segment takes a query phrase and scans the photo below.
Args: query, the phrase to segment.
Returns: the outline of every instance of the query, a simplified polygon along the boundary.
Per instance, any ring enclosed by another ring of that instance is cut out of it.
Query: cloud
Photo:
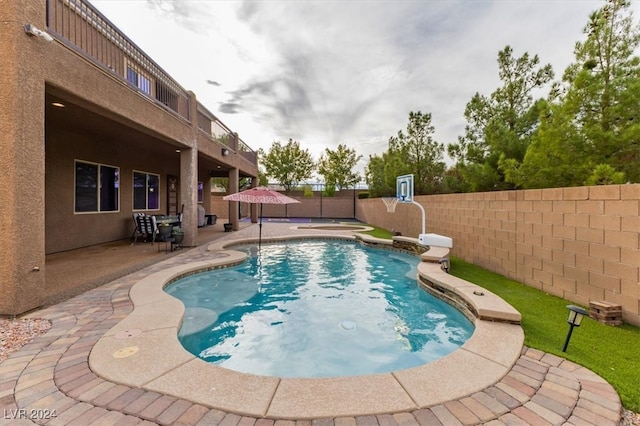
[[[406,128],[409,111],[432,113],[436,141],[453,143],[464,130],[464,108],[475,92],[488,95],[500,85],[497,75],[497,53],[507,45],[513,46],[515,56],[539,54],[541,64],[551,63],[558,78],[573,59],[573,44],[583,38],[582,30],[590,13],[605,4],[600,0],[499,0],[402,1],[380,0],[339,1],[246,1],[240,2],[157,0],[142,2],[125,2],[118,0],[93,0],[96,5],[108,7],[107,18],[129,23],[124,30],[186,88],[195,92],[199,102],[208,107],[217,106],[217,116],[252,148],[269,148],[274,140],[295,139],[317,156],[326,148],[345,143],[366,157],[386,151],[389,137]]]

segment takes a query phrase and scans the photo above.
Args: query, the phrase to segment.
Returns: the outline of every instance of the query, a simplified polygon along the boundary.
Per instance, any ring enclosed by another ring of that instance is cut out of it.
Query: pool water
[[[328,377],[361,375],[386,372],[418,366],[447,355],[462,345],[472,335],[474,327],[462,313],[421,289],[416,280],[418,258],[401,252],[368,247],[356,242],[335,240],[306,240],[264,244],[259,250],[254,246],[233,247],[251,254],[247,261],[237,266],[190,275],[171,284],[164,290],[185,304],[185,317],[178,337],[183,346],[190,352],[204,360],[240,372],[281,377]]]

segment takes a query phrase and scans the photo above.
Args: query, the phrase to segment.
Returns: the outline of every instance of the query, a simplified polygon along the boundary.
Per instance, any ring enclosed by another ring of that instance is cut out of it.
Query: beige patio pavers
[[[289,399],[284,392],[270,401],[271,414],[250,416],[243,410],[239,412],[226,411],[190,398],[188,392],[178,395],[185,387],[192,386],[203,395],[207,394],[210,377],[194,378],[202,361],[192,358],[178,367],[175,374],[167,373],[148,383],[153,389],[135,388],[114,382],[92,372],[89,365],[89,353],[96,349],[98,338],[120,340],[134,347],[133,341],[143,342],[161,331],[168,331],[173,327],[153,328],[153,320],[146,331],[133,332],[129,323],[118,327],[123,319],[140,307],[140,313],[154,305],[166,310],[165,297],[148,297],[149,307],[139,303],[135,310],[127,295],[134,284],[153,274],[194,262],[209,261],[212,256],[226,256],[227,252],[191,250],[57,305],[31,314],[52,320],[52,329],[0,364],[0,410],[48,406],[57,410],[57,417],[51,424],[94,422],[133,424],[236,424],[244,426],[270,426],[290,423],[283,417],[275,417],[276,409],[288,410],[296,395]],[[474,363],[474,357],[485,359],[475,364],[476,368],[464,370],[462,378],[442,373],[428,381],[416,374],[417,386],[449,387],[469,394],[426,407],[393,413],[362,415],[345,415],[334,413],[322,418],[305,417],[301,424],[313,424],[317,426],[385,424],[467,423],[476,418],[482,422],[515,423],[559,420],[576,424],[617,426],[621,406],[618,396],[609,384],[589,370],[556,356],[520,346],[521,352],[500,350],[504,339],[509,347],[520,339],[517,325],[480,321],[472,338],[460,349],[452,354],[452,359]],[[486,361],[503,368],[504,375],[484,387],[475,381]],[[230,378],[228,384],[235,384],[236,401],[251,399],[251,384]],[[289,227],[270,224],[268,233],[290,232]],[[411,386],[413,377],[402,377],[404,372],[393,372],[394,376]],[[32,424],[28,419],[13,419],[9,424]],[[256,412],[265,409],[248,401],[247,407]],[[109,346],[106,354],[129,347]],[[426,399],[431,396],[418,389],[417,397]],[[95,383],[96,392],[86,388],[86,383]],[[273,392],[270,384],[266,384],[265,393]],[[387,389],[378,387],[377,392],[383,395]],[[469,382],[465,389],[461,384],[465,379]],[[366,388],[361,394],[371,393],[371,388]],[[232,237],[240,239],[242,230]],[[128,358],[140,355],[140,350]]]

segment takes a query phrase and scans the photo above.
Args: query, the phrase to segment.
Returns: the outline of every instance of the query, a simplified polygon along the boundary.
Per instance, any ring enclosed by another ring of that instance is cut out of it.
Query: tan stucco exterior
[[[160,208],[150,214],[168,214],[167,180],[169,176],[178,177],[178,208],[184,210],[185,245],[194,245],[197,233],[198,182],[205,183],[203,205],[210,205],[209,179],[213,170],[233,178],[258,176],[256,159],[240,152],[237,135],[228,143],[229,155],[222,156],[223,145],[196,124],[201,115],[196,95],[188,92],[178,114],[130,86],[119,72],[123,66],[122,51],[113,67],[82,53],[74,42],[51,30],[54,41],[27,34],[23,26],[28,23],[42,30],[48,30],[46,10],[55,0],[11,0],[0,2],[0,59],[0,113],[2,152],[0,163],[3,184],[0,188],[0,225],[9,231],[0,243],[0,315],[16,315],[43,305],[52,295],[46,285],[45,254],[126,238],[131,235],[133,228],[131,216],[133,212],[132,178],[134,170],[160,175]],[[118,167],[119,173],[118,211],[80,214],[74,210],[75,160]],[[54,107],[52,102],[61,102],[65,108]]]

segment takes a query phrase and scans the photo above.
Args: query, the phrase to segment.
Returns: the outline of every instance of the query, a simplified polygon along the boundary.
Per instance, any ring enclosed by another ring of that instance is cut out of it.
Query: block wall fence
[[[424,196],[414,197],[426,210],[426,231],[453,237],[452,255],[510,278],[587,307],[590,301],[605,301],[622,305],[624,322],[640,326],[640,184],[616,185]],[[416,205],[398,204],[395,213],[388,213],[381,199],[364,199],[357,202],[356,219],[390,230],[396,230],[407,236],[417,236],[421,230],[421,211]]]

